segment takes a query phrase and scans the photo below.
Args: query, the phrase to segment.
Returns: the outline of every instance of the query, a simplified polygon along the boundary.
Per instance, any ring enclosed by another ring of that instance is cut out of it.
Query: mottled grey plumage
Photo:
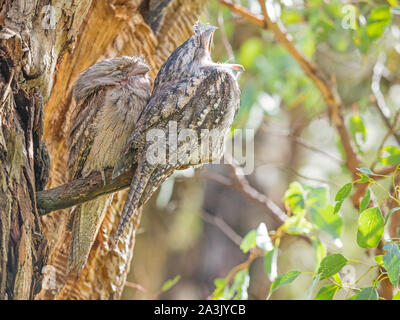
[[[129,135],[134,129],[138,116],[150,98],[150,81],[147,73],[149,69],[141,58],[124,56],[103,60],[93,65],[81,73],[74,86],[73,92],[76,103],[76,107],[72,116],[71,126],[69,136],[69,158],[68,163],[70,180],[87,176],[94,171],[103,172],[104,168],[113,167],[127,148],[126,142]],[[108,200],[112,200],[112,196],[103,196],[74,208],[70,225],[72,229],[72,238],[69,263],[69,270],[75,270],[79,273],[84,265],[103,218],[103,214]]]
[[[235,113],[239,107],[240,101],[240,91],[237,81],[237,73],[244,71],[240,65],[220,64],[212,62],[210,55],[210,46],[215,28],[198,24],[195,27],[195,34],[182,45],[171,55],[162,67],[156,79],[151,99],[141,114],[136,127],[129,139],[130,148],[118,162],[114,169],[114,177],[120,174],[133,164],[137,162],[137,169],[131,184],[127,199],[121,215],[116,237],[120,237],[126,224],[138,208],[145,203],[162,182],[166,180],[174,171],[220,159],[224,149],[224,141],[231,127]],[[146,136],[154,129],[162,129],[165,133],[167,143],[170,137],[169,126],[176,122],[178,135],[183,129],[192,129],[196,134],[197,139],[181,139],[175,148],[173,144],[166,143],[167,163],[150,163],[148,157],[150,149],[155,147],[150,143],[146,143]],[[219,140],[208,153],[201,153],[199,149],[202,129],[217,129]]]

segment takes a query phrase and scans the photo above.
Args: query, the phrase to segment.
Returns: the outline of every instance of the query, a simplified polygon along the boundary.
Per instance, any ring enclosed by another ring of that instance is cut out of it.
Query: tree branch
[[[113,169],[108,169],[104,171],[106,183],[104,182],[100,172],[95,172],[85,178],[77,179],[67,184],[47,190],[42,191],[37,193],[37,205],[40,215],[44,215],[56,210],[68,208],[94,199],[100,196],[118,191],[128,187],[130,184],[136,168],[134,166],[132,169],[124,173],[115,179],[112,179],[112,173]]]

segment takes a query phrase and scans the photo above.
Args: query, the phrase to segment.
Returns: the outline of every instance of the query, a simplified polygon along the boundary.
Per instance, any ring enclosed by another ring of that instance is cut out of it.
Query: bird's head
[[[134,56],[131,57],[126,56],[120,57],[114,59],[115,65],[114,69],[115,75],[122,79],[127,79],[133,76],[145,76],[150,70],[148,66],[142,57],[138,57]]]
[[[194,34],[173,52],[161,68],[155,81],[155,87],[163,83],[168,82],[173,80],[176,81],[196,74],[203,64],[206,63],[212,62],[210,54],[213,36],[214,33],[217,28],[213,26],[202,24],[198,22],[194,27]]]

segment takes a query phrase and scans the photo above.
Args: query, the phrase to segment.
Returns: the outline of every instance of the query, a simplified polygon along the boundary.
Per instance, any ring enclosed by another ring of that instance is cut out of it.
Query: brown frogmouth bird
[[[156,78],[151,98],[139,117],[137,124],[128,140],[129,145],[128,149],[115,166],[113,174],[114,178],[136,163],[137,168],[123,209],[114,241],[120,238],[129,219],[134,215],[134,221],[138,224],[137,209],[145,203],[162,182],[178,170],[207,163],[221,158],[224,150],[224,142],[232,125],[234,116],[240,105],[240,91],[237,80],[238,75],[243,71],[243,67],[236,64],[225,64],[213,62],[210,55],[211,45],[215,27],[197,23],[194,28],[194,35],[174,51],[161,68]],[[167,160],[154,163],[149,157],[154,147],[154,143],[147,140],[161,129],[165,134]],[[218,132],[218,143],[209,144],[207,152],[200,150],[205,130],[213,130]],[[176,143],[169,143],[173,133],[169,130],[175,123],[178,135],[184,131],[195,138],[178,138]]]
[[[95,171],[101,171],[104,180],[104,169],[113,167],[127,148],[127,139],[134,128],[140,113],[149,100],[151,83],[148,74],[149,68],[141,58],[123,56],[100,61],[82,72],[74,85],[73,91],[76,107],[73,112],[69,134],[69,156],[68,163],[70,180],[88,176]],[[70,225],[72,229],[72,236],[69,260],[69,270],[80,273],[85,263],[103,218],[107,202],[112,199],[112,195],[106,195],[78,206],[73,209]]]

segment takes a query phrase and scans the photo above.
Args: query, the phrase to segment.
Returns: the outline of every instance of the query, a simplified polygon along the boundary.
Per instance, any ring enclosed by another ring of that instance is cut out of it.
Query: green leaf
[[[361,178],[355,181],[357,183],[362,183],[369,182],[374,179],[372,179],[367,175],[363,173],[359,174],[361,173],[357,173],[357,175]]]
[[[390,7],[385,5],[380,5],[373,8],[367,20],[367,34],[370,40],[374,40],[381,36],[391,21]]]
[[[377,291],[376,288],[372,287],[367,287],[369,288],[363,288],[357,295],[355,299],[356,300],[379,300],[379,296]]]
[[[383,260],[383,255],[376,255],[374,258],[374,259],[377,263],[379,266],[384,267]]]
[[[320,288],[314,300],[333,300],[334,296],[336,293],[340,288],[334,284],[329,284]]]
[[[341,188],[340,188],[335,197],[335,200],[336,202],[345,200],[350,194],[352,190],[353,184],[351,183],[347,183]]]
[[[326,256],[326,249],[322,243],[322,242],[317,239],[311,239],[313,246],[313,247],[315,254],[315,270],[316,272],[319,268],[321,262]]]
[[[329,196],[329,191],[328,187],[324,186],[317,186],[317,187],[306,185],[304,188],[306,195],[306,205],[309,207],[322,208],[320,209],[325,208],[328,203],[330,203]]]
[[[304,190],[303,189],[301,185],[297,182],[292,182],[294,183],[291,183],[287,191],[285,192],[283,200],[291,209],[294,215],[302,215],[304,214],[306,209],[305,204]]]
[[[365,142],[366,136],[366,129],[362,120],[362,119],[359,114],[354,114],[350,119],[350,121],[349,128],[353,139],[359,152],[361,153],[362,151],[358,141],[359,137],[360,137],[362,142]]]
[[[400,291],[399,291],[393,296],[392,300],[400,300]]]
[[[291,234],[306,234],[310,232],[312,228],[312,224],[308,221],[302,216],[292,216],[285,220],[283,227],[283,230],[288,233]]]
[[[383,234],[384,230],[384,220],[381,212],[379,208],[375,207],[376,208],[369,208],[363,211],[360,215],[358,224],[357,241],[358,245],[362,248],[373,248],[377,246]]]
[[[257,231],[255,230],[250,230],[243,239],[241,243],[240,248],[244,253],[247,253],[250,249],[255,248],[257,244],[256,240],[257,236]]]
[[[267,300],[271,295],[271,294],[279,288],[285,285],[292,283],[301,273],[301,272],[294,270],[295,271],[290,271],[282,275],[278,276],[275,280],[271,285],[269,294]]]
[[[383,164],[384,165],[396,165],[400,163],[400,148],[399,148],[395,146],[390,146],[390,145],[382,148],[380,157],[378,158],[379,162]]]
[[[378,5],[372,9],[370,14],[369,19],[376,21],[389,21],[391,18],[390,11],[390,7],[385,5]]]
[[[339,201],[335,203],[334,209],[333,213],[336,214],[339,212],[343,203],[343,201]]]
[[[348,261],[343,255],[339,254],[331,254],[333,255],[329,255],[323,259],[318,270],[318,272],[321,276],[323,279],[331,276],[335,274],[341,270],[347,263]]]
[[[369,188],[368,188],[365,194],[360,203],[360,208],[359,206],[360,212],[362,212],[367,208],[370,201],[371,196],[371,192]]]
[[[277,268],[278,252],[278,248],[276,247],[266,253],[264,259],[264,264],[265,272],[267,275],[270,281],[274,281],[276,279],[277,275]]]
[[[335,197],[335,201],[336,201],[333,213],[335,214],[338,213],[341,207],[343,202],[350,194],[352,190],[353,186],[353,184],[351,183],[347,183],[349,184],[345,184],[342,188],[340,188]]]
[[[164,292],[168,290],[174,286],[181,278],[181,277],[182,276],[178,275],[172,279],[167,280],[163,285],[161,291]]]
[[[234,278],[234,282],[231,288],[232,293],[236,293],[233,298],[235,300],[247,300],[248,298],[248,289],[250,281],[249,272],[248,274],[248,269],[245,269],[240,271],[236,274]]]
[[[315,187],[309,186],[305,186],[304,188],[306,192],[306,204],[310,210],[310,214],[312,222],[314,223],[316,227],[329,233],[335,239],[339,237],[340,235],[342,224],[342,219],[340,216],[333,214],[333,208],[330,203],[329,196],[329,189],[324,186]]]
[[[229,299],[229,297],[225,297],[225,293],[229,290],[225,290],[227,289],[227,280],[224,278],[218,278],[214,280],[214,284],[216,288],[212,294],[211,299],[216,300],[225,298]]]
[[[396,288],[398,287],[400,268],[400,252],[399,247],[398,245],[394,243],[389,242],[384,245],[383,249],[388,251],[383,257],[382,259],[384,264],[384,267],[387,271],[390,280],[394,287]]]
[[[314,207],[310,207],[310,212],[311,218],[314,224],[320,229],[325,231],[331,235],[335,239],[339,238],[341,233],[342,225],[343,224],[342,219],[338,214],[334,214],[334,209],[332,205],[328,204],[325,208],[322,209]]]
[[[394,208],[393,208],[387,213],[385,217],[385,221],[384,224],[386,225],[390,217],[393,213],[398,211],[399,209],[400,211],[400,207],[396,207]]]

